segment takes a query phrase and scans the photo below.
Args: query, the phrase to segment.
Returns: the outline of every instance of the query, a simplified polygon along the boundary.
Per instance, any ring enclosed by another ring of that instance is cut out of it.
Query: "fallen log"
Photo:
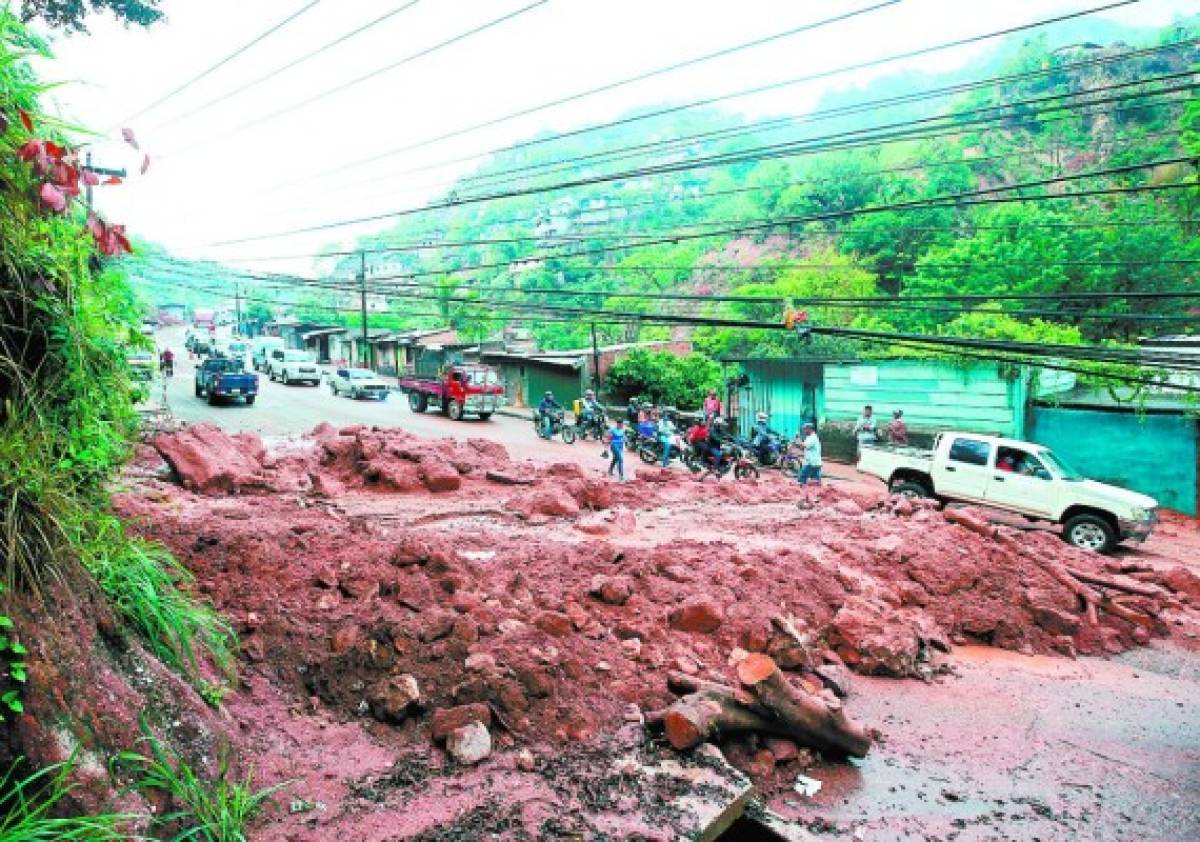
[[[1143,583],[1131,578],[1084,571],[1068,567],[1067,572],[1072,576],[1081,581],[1089,584],[1108,588],[1139,596],[1155,597],[1166,596],[1165,591],[1156,585]]]
[[[862,726],[849,719],[837,698],[808,694],[791,686],[770,656],[750,655],[738,665],[739,678],[748,689],[736,688],[678,673],[670,673],[667,684],[672,690],[686,694],[665,709],[646,713],[647,726],[662,729],[673,747],[682,751],[721,734],[755,732],[788,738],[826,753],[861,757],[866,755],[872,744],[871,736]]]

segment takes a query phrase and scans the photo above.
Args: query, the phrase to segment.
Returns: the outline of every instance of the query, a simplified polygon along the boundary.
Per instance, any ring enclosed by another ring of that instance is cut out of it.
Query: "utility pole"
[[[98,176],[108,176],[112,177],[125,178],[127,174],[125,168],[117,169],[106,168],[93,166],[92,161],[92,154],[89,150],[87,154],[85,163],[83,169]],[[85,189],[85,202],[89,213],[93,206],[93,188],[91,184],[86,184]]]
[[[235,281],[235,330],[238,335],[242,335],[242,318],[241,303],[240,284]]]
[[[595,322],[591,322],[590,328],[592,344],[593,366],[592,389],[596,388],[599,380],[599,356],[596,327]]]
[[[362,360],[364,368],[370,368],[369,361],[368,328],[368,314],[367,301],[365,251],[360,250],[360,264],[358,276],[360,288],[362,330]]]

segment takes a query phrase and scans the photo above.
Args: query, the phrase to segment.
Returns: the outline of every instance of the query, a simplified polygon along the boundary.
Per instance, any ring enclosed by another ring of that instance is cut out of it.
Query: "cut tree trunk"
[[[684,750],[722,734],[753,732],[786,737],[829,754],[865,757],[873,741],[868,731],[848,717],[836,697],[810,694],[790,685],[773,660],[766,655],[750,655],[739,664],[739,677],[748,689],[740,689],[678,673],[670,673],[667,685],[674,691],[687,694],[662,711],[650,712],[646,715],[647,726],[663,729],[673,748]]]

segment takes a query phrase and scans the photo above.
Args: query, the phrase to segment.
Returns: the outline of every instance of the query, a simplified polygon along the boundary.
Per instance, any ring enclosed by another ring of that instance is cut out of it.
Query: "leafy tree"
[[[723,381],[721,367],[705,355],[694,353],[681,357],[667,352],[636,349],[614,364],[609,373],[607,381],[608,392],[619,400],[635,397],[662,406],[670,406],[686,410],[698,409],[709,390],[720,389]]]
[[[86,32],[85,20],[89,14],[107,12],[126,24],[132,23],[143,26],[148,26],[161,20],[164,15],[158,7],[162,0],[18,0],[21,19],[28,22],[39,18],[50,26],[72,32]]]

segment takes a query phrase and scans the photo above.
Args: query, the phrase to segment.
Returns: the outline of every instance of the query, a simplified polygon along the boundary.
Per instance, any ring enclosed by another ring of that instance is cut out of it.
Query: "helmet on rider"
[[[585,398],[590,399],[594,399],[596,395],[594,390],[588,389],[585,393]]]
[[[761,411],[756,414],[756,420],[759,422],[766,422],[768,419],[768,413]]]
[[[546,398],[553,398],[553,393],[551,390],[547,390],[544,394],[545,399]]]

